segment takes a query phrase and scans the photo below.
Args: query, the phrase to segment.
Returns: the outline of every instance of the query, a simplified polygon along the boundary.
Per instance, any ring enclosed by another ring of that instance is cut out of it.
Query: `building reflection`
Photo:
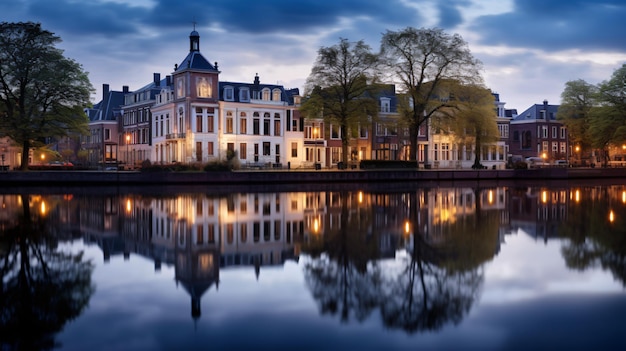
[[[212,288],[219,289],[220,270],[237,266],[250,268],[250,272],[261,280],[263,267],[283,265],[288,260],[298,261],[301,254],[314,255],[327,249],[329,237],[341,231],[342,225],[374,242],[375,250],[367,248],[367,257],[358,258],[364,260],[394,259],[400,252],[414,252],[416,239],[431,246],[446,246],[452,231],[460,232],[473,230],[467,224],[470,220],[483,227],[497,228],[494,242],[490,244],[491,257],[497,255],[501,244],[509,234],[525,233],[536,239],[547,240],[569,236],[585,217],[586,208],[594,203],[606,225],[620,226],[626,215],[626,189],[621,187],[549,188],[484,187],[478,188],[440,187],[393,193],[373,192],[340,192],[240,193],[217,197],[210,194],[184,194],[173,196],[117,195],[90,197],[75,195],[30,196],[31,207],[54,219],[52,232],[67,239],[83,236],[85,242],[95,244],[101,248],[105,263],[118,254],[128,259],[132,253],[153,260],[155,272],[164,264],[174,268],[176,284],[180,284],[191,297],[191,317],[199,318],[201,297]],[[14,226],[21,203],[19,195],[1,195],[0,229]]]

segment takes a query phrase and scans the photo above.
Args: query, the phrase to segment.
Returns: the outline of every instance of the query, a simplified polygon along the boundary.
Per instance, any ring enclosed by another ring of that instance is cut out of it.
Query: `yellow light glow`
[[[41,160],[44,160],[45,158],[45,154],[41,154]]]
[[[575,192],[575,201],[576,203],[580,202],[580,192],[581,191],[577,190]]]
[[[363,202],[363,194],[364,193],[360,192],[358,194],[358,202],[361,203]]]
[[[406,221],[405,224],[405,233],[408,234],[410,233],[410,225],[409,221]]]
[[[41,202],[40,211],[41,215],[45,215],[47,210],[46,205],[44,201]]]
[[[542,158],[545,159],[547,158],[547,154],[545,153],[546,152],[542,153]]]
[[[548,195],[547,191],[543,191],[542,194],[542,203],[547,203],[548,201]]]
[[[315,217],[313,224],[313,230],[316,234],[319,230],[319,220],[316,218]]]
[[[132,204],[130,199],[127,199],[126,204],[126,210],[129,214],[131,212],[132,208]]]
[[[615,216],[613,210],[610,210],[609,215],[609,220],[612,224],[613,223],[615,218],[614,218]]]
[[[494,199],[493,198],[493,191],[491,190],[489,190],[488,195],[488,202],[489,204],[493,204]]]
[[[580,151],[580,147],[578,146],[576,146],[575,149],[576,152],[579,152]]]
[[[622,194],[622,203],[626,203],[626,191],[623,191]]]

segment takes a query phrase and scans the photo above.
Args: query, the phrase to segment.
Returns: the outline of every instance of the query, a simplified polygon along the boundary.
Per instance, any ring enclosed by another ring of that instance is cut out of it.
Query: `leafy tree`
[[[30,148],[41,145],[47,137],[62,137],[75,132],[87,133],[88,120],[82,109],[89,104],[89,96],[93,89],[86,74],[79,63],[65,57],[62,50],[54,46],[62,40],[51,32],[42,29],[39,23],[25,22],[15,23],[1,22],[0,27],[0,103],[2,107],[0,117],[0,136],[10,136],[17,144],[22,146],[22,156],[21,169],[26,170],[28,166]]]
[[[330,47],[323,47],[319,49],[317,59],[307,80],[305,90],[305,100],[301,107],[302,114],[307,118],[315,119],[321,117],[327,125],[338,126],[342,144],[342,162],[347,165],[348,157],[348,145],[351,138],[359,126],[370,124],[370,118],[377,116],[377,102],[375,98],[377,87],[377,78],[376,69],[378,61],[376,54],[372,53],[370,47],[362,41],[354,43],[342,38],[338,44]]]
[[[404,92],[406,98],[399,101],[399,112],[408,125],[410,138],[410,160],[417,160],[417,153],[418,132],[421,125],[442,109],[450,107],[446,85],[451,82],[472,83],[480,83],[481,79],[479,72],[481,63],[472,56],[466,43],[459,34],[450,35],[439,29],[419,29],[408,27],[399,31],[388,31],[383,35],[381,43],[381,55],[383,62],[391,76],[391,80],[398,82],[399,90]]]
[[[480,161],[481,150],[483,146],[498,140],[499,136],[499,132],[496,120],[497,116],[494,107],[494,96],[490,90],[479,85],[469,84],[471,85],[457,85],[453,91],[454,95],[453,107],[451,113],[453,117],[450,120],[448,127],[453,133],[460,144],[469,145],[474,145],[475,157],[473,168],[482,168]]]
[[[571,144],[581,146],[580,153],[590,149],[590,135],[589,128],[591,116],[591,110],[595,105],[595,97],[597,93],[597,87],[581,79],[573,81],[569,81],[565,84],[565,88],[561,95],[562,100],[557,113],[557,119],[561,120],[567,127],[569,139]]]

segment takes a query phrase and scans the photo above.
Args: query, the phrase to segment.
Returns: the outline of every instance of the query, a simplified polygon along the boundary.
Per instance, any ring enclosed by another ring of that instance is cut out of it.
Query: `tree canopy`
[[[0,136],[8,136],[22,147],[22,171],[28,168],[30,148],[42,145],[46,138],[67,136],[72,133],[87,133],[88,120],[82,109],[89,105],[89,96],[93,89],[86,74],[79,63],[64,56],[62,50],[55,47],[61,40],[58,36],[42,28],[39,23],[25,22],[15,23],[1,22],[0,27],[0,107]]]
[[[305,99],[301,107],[302,114],[308,118],[320,118],[331,125],[338,127],[342,145],[342,162],[347,165],[348,157],[348,145],[353,133],[359,125],[371,124],[370,119],[376,116],[377,112],[376,90],[378,58],[376,54],[372,53],[371,48],[362,41],[352,42],[342,38],[337,45],[319,48],[317,59],[307,80],[305,90]]]
[[[398,111],[408,126],[410,138],[410,160],[417,160],[417,147],[419,127],[439,111],[450,106],[446,86],[449,82],[470,83],[478,84],[483,81],[479,73],[482,64],[472,56],[467,44],[459,34],[449,35],[441,29],[418,29],[409,27],[399,31],[387,31],[383,36],[381,42],[381,59],[390,76],[388,80],[397,82],[398,89],[406,95],[405,102],[401,103]]]

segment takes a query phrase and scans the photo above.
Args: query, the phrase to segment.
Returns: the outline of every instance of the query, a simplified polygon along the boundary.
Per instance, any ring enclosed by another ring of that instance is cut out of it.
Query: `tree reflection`
[[[91,280],[93,266],[91,262],[84,259],[82,253],[63,252],[58,246],[58,240],[49,234],[50,221],[46,219],[44,211],[31,211],[31,197],[21,194],[21,213],[15,213],[17,218],[7,229],[0,232],[0,272],[2,279],[0,294],[0,343],[2,350],[19,349],[50,349],[56,347],[54,337],[63,327],[65,323],[79,316],[87,304],[94,290]]]
[[[581,191],[584,197],[580,202],[572,201],[568,209],[568,220],[560,226],[560,236],[570,239],[564,245],[561,250],[566,263],[569,268],[581,271],[599,266],[610,271],[615,279],[621,280],[623,286],[626,286],[626,207],[623,203],[623,196],[619,189],[611,188],[587,189]],[[613,210],[613,222],[608,218]]]
[[[428,226],[421,230],[425,226],[419,219],[430,214],[421,212],[418,192],[407,194],[395,194],[396,200],[390,203],[401,203],[397,199],[405,199],[401,206],[394,208],[389,212],[408,213],[406,228],[412,228],[414,234],[402,233],[403,224],[395,234],[400,237],[411,238],[407,245],[407,255],[393,260],[381,260],[379,247],[382,229],[367,221],[375,215],[371,208],[355,210],[348,201],[348,194],[342,194],[340,227],[335,230],[326,230],[323,237],[306,250],[314,256],[311,262],[305,265],[305,277],[315,299],[319,302],[322,313],[339,314],[342,321],[347,322],[352,314],[358,320],[363,320],[378,308],[384,324],[388,327],[402,329],[411,333],[424,330],[437,330],[448,322],[459,323],[467,313],[478,296],[483,280],[482,264],[493,258],[498,249],[499,213],[481,211],[478,189],[474,198],[476,205],[472,214],[458,217],[453,221],[438,223],[437,236],[433,237]]]
[[[355,319],[360,321],[364,320],[376,306],[379,297],[377,291],[379,276],[379,272],[376,266],[368,267],[368,262],[377,256],[377,244],[375,238],[368,234],[367,230],[362,230],[368,226],[364,218],[372,218],[365,213],[349,214],[349,193],[341,192],[340,197],[339,218],[340,222],[338,227],[328,229],[324,231],[323,238],[318,237],[314,238],[313,244],[302,249],[317,257],[305,265],[305,278],[314,297],[319,303],[322,314],[339,314],[342,322],[348,322],[351,311]],[[324,229],[330,226],[324,224]]]

